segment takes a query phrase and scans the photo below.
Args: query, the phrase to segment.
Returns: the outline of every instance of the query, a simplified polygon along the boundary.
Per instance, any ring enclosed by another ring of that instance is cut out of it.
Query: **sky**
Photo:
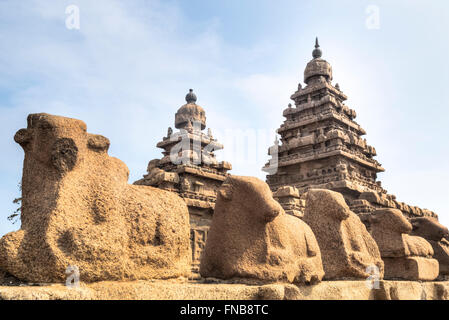
[[[334,80],[348,97],[346,104],[357,112],[356,121],[367,131],[366,140],[377,149],[377,159],[387,171],[378,175],[382,185],[400,201],[435,211],[443,224],[449,225],[449,144],[448,140],[449,110],[449,2],[406,0],[387,1],[339,0],[290,1],[248,0],[205,1],[79,0],[64,1],[0,0],[0,151],[0,235],[18,229],[21,223],[12,224],[7,218],[18,207],[11,201],[21,195],[18,186],[21,176],[24,152],[13,140],[14,132],[26,126],[27,114],[42,112],[81,119],[86,122],[89,132],[104,135],[112,141],[109,154],[124,161],[130,169],[130,184],[145,174],[148,161],[162,155],[156,145],[174,123],[174,115],[190,88],[194,89],[200,105],[206,110],[207,124],[225,149],[216,153],[219,159],[233,163],[232,174],[265,177],[261,169],[268,159],[267,150],[275,138],[275,130],[283,121],[282,112],[291,101],[289,97],[303,81],[303,70],[311,58],[315,37],[319,37],[323,57],[333,66]],[[69,5],[79,8],[79,28],[73,28],[73,11],[65,12]],[[238,136],[249,137],[243,144]]]

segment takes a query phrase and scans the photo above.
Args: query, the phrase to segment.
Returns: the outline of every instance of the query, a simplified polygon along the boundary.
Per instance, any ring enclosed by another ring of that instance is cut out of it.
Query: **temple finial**
[[[319,37],[316,37],[315,44],[315,48],[312,53],[313,58],[316,59],[321,57],[322,56],[322,52],[319,45],[318,38]]]
[[[197,101],[197,97],[196,96],[193,92],[193,89],[189,89],[189,93],[187,94],[185,100],[186,98],[187,103],[195,103]]]

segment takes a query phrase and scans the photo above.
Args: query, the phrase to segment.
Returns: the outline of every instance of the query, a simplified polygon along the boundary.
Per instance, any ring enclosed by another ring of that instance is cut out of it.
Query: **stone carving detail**
[[[207,226],[203,226],[201,227],[193,227],[191,230],[191,236],[192,260],[195,262],[200,262],[201,256],[206,244],[209,227]],[[194,265],[192,271],[197,272],[199,272],[199,263],[194,263]]]
[[[298,189],[294,187],[288,186],[279,188],[274,194],[273,192],[273,197],[279,202],[285,211],[285,213],[295,216],[299,218],[302,218],[304,214],[305,204],[305,200],[300,197]]]
[[[419,217],[417,218],[412,218],[411,221],[413,228],[413,230],[411,234],[425,238],[431,245],[434,251],[433,258],[439,261],[439,275],[446,278],[449,274],[449,233],[448,228],[440,224],[436,219],[427,217]]]
[[[396,196],[389,194],[385,193],[369,192],[362,192],[359,196],[358,200],[364,200],[368,204],[363,208],[353,208],[357,213],[362,214],[369,214],[377,209],[387,209],[387,208],[400,210],[406,218],[423,217],[427,217],[432,218],[437,220],[438,218],[437,214],[429,210],[420,208],[415,206],[411,206],[404,203],[396,201]],[[356,206],[358,202],[354,200],[352,202]],[[351,206],[352,209],[352,203]]]
[[[381,279],[383,274],[383,263],[377,245],[367,230],[365,226],[355,214],[350,210],[341,194],[329,190],[314,189],[307,191],[305,212],[303,219],[311,228],[315,235],[321,251],[326,280],[337,279],[365,279],[370,276],[368,267],[377,267]]]
[[[170,191],[175,191],[175,185],[179,183],[179,175],[175,172],[168,172],[156,166],[161,162],[158,159],[150,161],[148,168],[148,174],[145,175],[144,178],[147,184],[153,186]]]
[[[201,260],[200,273],[203,277],[212,277],[224,279],[239,278],[251,278],[269,281],[280,281],[314,283],[322,280],[323,274],[320,250],[312,231],[304,222],[297,218],[286,214],[280,205],[273,199],[272,194],[267,184],[257,178],[249,177],[229,176],[219,191],[217,202],[204,253]]]
[[[188,275],[190,271],[189,223],[187,206],[182,199],[173,193],[149,187],[127,185],[129,171],[125,164],[119,160],[108,155],[109,140],[104,137],[87,133],[85,123],[79,120],[44,114],[30,114],[28,118],[28,128],[19,130],[14,139],[23,147],[25,154],[22,183],[22,224],[20,230],[6,235],[0,239],[0,268],[22,280],[33,282],[63,282],[66,277],[65,271],[68,266],[79,267],[81,281],[128,280],[178,277]]]
[[[432,258],[434,252],[431,246],[424,238],[410,235],[412,231],[412,225],[404,216],[399,209],[379,209],[374,212],[370,218],[370,229],[371,233],[378,245],[383,260],[385,264],[385,279],[425,280],[433,280],[438,277],[439,270],[438,261]]]

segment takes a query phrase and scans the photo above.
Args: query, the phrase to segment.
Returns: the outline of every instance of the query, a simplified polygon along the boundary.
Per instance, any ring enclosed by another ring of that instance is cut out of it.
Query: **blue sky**
[[[156,144],[173,124],[175,111],[183,104],[188,88],[193,88],[206,111],[208,125],[226,148],[217,155],[222,160],[231,160],[234,174],[265,177],[260,169],[268,159],[266,152],[275,130],[283,121],[282,112],[303,76],[304,67],[311,58],[315,35],[319,37],[323,55],[333,66],[334,80],[349,97],[347,104],[358,112],[357,122],[367,130],[366,140],[377,149],[377,158],[387,170],[378,176],[386,189],[401,201],[436,211],[444,224],[449,225],[449,167],[448,162],[449,84],[449,1],[319,1],[204,1],[197,0],[183,1],[104,0],[87,1],[18,1],[0,0],[0,115],[1,119],[0,134],[0,235],[18,228],[5,219],[16,209],[11,200],[20,195],[17,186],[21,176],[23,152],[13,140],[14,133],[25,125],[28,113],[44,112],[82,119],[87,123],[88,131],[104,135],[111,140],[110,154],[123,160],[131,170],[130,182],[137,180],[145,171],[148,161],[161,155]],[[225,134],[230,131],[249,130],[266,134],[267,141],[250,150],[257,156],[253,159],[236,159],[225,151],[234,149],[233,142]],[[65,8],[72,3],[80,8],[80,30],[70,30],[65,27]],[[367,8],[371,4],[379,9],[379,29],[366,28]]]

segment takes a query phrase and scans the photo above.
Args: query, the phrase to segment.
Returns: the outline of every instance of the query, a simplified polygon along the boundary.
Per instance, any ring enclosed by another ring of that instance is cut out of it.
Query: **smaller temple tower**
[[[163,158],[151,160],[148,165],[147,172],[142,178],[133,184],[152,186],[178,193],[185,201],[188,207],[190,216],[193,271],[197,271],[199,265],[201,252],[205,244],[215,205],[217,191],[227,176],[227,171],[233,168],[229,162],[217,162],[214,151],[223,149],[223,145],[214,140],[210,127],[205,135],[203,131],[206,127],[206,115],[204,109],[196,104],[197,98],[191,88],[186,97],[186,103],[178,109],[175,115],[175,128],[180,130],[176,132],[169,126],[166,136],[156,146],[162,149]]]

